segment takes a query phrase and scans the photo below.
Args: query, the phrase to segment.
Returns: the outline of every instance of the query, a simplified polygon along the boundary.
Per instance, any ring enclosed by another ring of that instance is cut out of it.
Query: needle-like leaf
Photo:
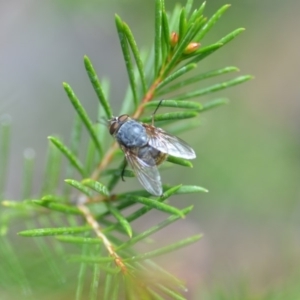
[[[186,300],[186,298],[184,296],[180,295],[176,292],[175,292],[169,288],[166,287],[160,284],[158,284],[159,289],[169,296],[173,298],[171,299],[178,300]]]
[[[176,190],[176,194],[184,194],[193,193],[204,192],[208,192],[208,190],[202,187],[198,186],[186,185],[182,185]],[[167,185],[165,185],[165,189],[166,188],[170,189],[171,187]]]
[[[230,72],[234,72],[239,71],[239,69],[235,67],[226,67],[224,68],[207,72],[197,75],[185,80],[183,80],[171,86],[164,89],[163,90],[162,92],[163,94],[171,92],[175,90],[186,86],[197,82],[202,80],[214,77],[225,74]],[[151,103],[154,101],[150,102]]]
[[[160,114],[156,114],[154,117],[154,121],[163,121],[176,120],[192,118],[196,117],[198,114],[198,112],[192,111],[187,111],[185,112],[179,112]],[[152,122],[152,116],[148,116],[150,117],[145,117],[141,118],[141,122],[147,123]],[[179,98],[178,100],[180,100]]]
[[[148,288],[149,293],[150,293],[153,298],[153,300],[164,300],[166,299],[162,297],[153,290],[154,289]]]
[[[115,18],[116,25],[119,37],[121,47],[123,54],[130,83],[132,93],[133,97],[134,107],[136,108],[138,104],[137,86],[136,85],[134,74],[134,70],[131,58],[129,49],[128,42],[124,29],[124,25],[122,20],[121,19],[117,14]]]
[[[151,206],[145,206],[141,208],[131,214],[127,217],[127,221],[131,222],[135,220],[148,212],[155,207]],[[179,185],[166,189],[166,190],[162,196],[156,199],[157,202],[160,203],[164,201],[170,197],[174,194],[180,189],[181,185]],[[121,195],[119,195],[119,199],[123,199],[124,198],[128,201],[132,201],[132,203],[135,203],[135,199],[131,197],[136,197],[136,195],[141,195],[142,193],[143,192],[139,191],[135,193],[128,193]],[[111,231],[115,229],[117,225],[114,225],[106,229],[107,232]],[[182,216],[181,212],[179,213],[180,217]],[[130,202],[126,204],[129,205]]]
[[[61,142],[58,138],[51,136],[49,136],[48,139],[60,150],[73,166],[76,170],[77,169],[80,174],[84,177],[86,176],[83,164],[81,162],[78,157],[75,156],[70,149]]]
[[[5,115],[1,117],[0,122],[0,199],[1,201],[4,197],[4,191],[6,182],[6,178],[8,163],[10,144],[11,119],[9,115]]]
[[[157,91],[161,90],[164,86],[168,84],[181,76],[194,69],[197,67],[197,64],[195,64],[191,63],[184,66],[179,69],[171,74],[171,75],[167,77],[158,85],[157,90]]]
[[[187,0],[186,4],[185,5],[186,14],[188,17],[190,13],[193,5],[193,0]]]
[[[93,142],[91,138],[88,143],[87,152],[85,160],[85,168],[87,173],[91,173],[96,161],[97,154],[96,149],[94,142]]]
[[[206,111],[219,106],[226,104],[228,104],[229,100],[225,98],[217,98],[219,99],[215,99],[207,102],[203,104],[201,109],[199,110],[202,112]]]
[[[141,81],[142,91],[143,89],[143,94],[146,94],[147,90],[147,86],[145,78],[143,63],[141,57],[135,40],[131,31],[129,27],[126,23],[123,23],[123,30],[126,36],[131,49],[133,55],[135,59],[139,73]]]
[[[249,80],[253,79],[253,76],[247,75],[243,76],[240,76],[234,79],[218,84],[213,85],[206,88],[203,88],[190,93],[183,94],[176,97],[173,97],[177,100],[183,100],[197,97],[208,94],[214,92],[219,91],[238,84],[245,82]]]
[[[67,83],[63,83],[63,86],[73,106],[77,112],[85,126],[95,144],[95,145],[101,156],[103,155],[103,150],[101,146],[96,133],[94,129],[91,121],[87,113],[71,88]]]
[[[193,164],[188,160],[176,157],[170,156],[168,156],[167,161],[172,163],[191,168],[193,167]]]
[[[32,200],[32,203],[48,208],[52,210],[61,212],[67,214],[71,214],[80,215],[82,214],[80,210],[77,207],[63,204],[54,202],[53,201],[37,200]]]
[[[67,236],[57,236],[56,239],[62,242],[68,243],[81,244],[97,244],[97,245],[102,243],[102,240],[98,238],[93,238],[77,236],[65,235]]]
[[[87,187],[80,182],[77,181],[72,179],[65,179],[65,182],[69,184],[75,188],[80,191],[84,194],[89,197],[92,197],[93,195],[92,191]]]
[[[157,76],[160,70],[161,56],[161,52],[162,32],[162,17],[163,5],[163,1],[161,0],[155,0],[155,34],[154,51],[155,55],[154,66],[154,75]]]
[[[241,33],[245,31],[245,29],[244,28],[240,28],[238,29],[237,29],[227,35],[219,40],[218,42],[223,44],[224,45],[226,44],[237,36]]]
[[[188,21],[188,25],[189,25],[195,22],[196,20],[201,18],[206,4],[206,2],[203,2],[199,8],[200,9],[195,9],[191,15],[191,16]],[[205,20],[206,22],[206,19]]]
[[[93,273],[90,290],[90,294],[89,299],[91,300],[95,300],[99,299],[98,294],[99,287],[100,281],[100,273],[101,269],[99,265],[100,264],[94,264],[93,269]]]
[[[108,209],[111,213],[117,220],[123,228],[125,231],[129,236],[130,237],[132,237],[132,229],[129,222],[127,220],[120,212],[118,209],[111,204],[110,203],[106,203]]]
[[[33,149],[29,149],[29,148],[25,150],[23,154],[24,156],[23,178],[23,182],[22,191],[21,196],[22,194],[22,199],[25,199],[30,197],[32,193],[33,173],[34,162],[35,156],[35,152]]]
[[[88,256],[74,255],[70,255],[69,257],[69,261],[72,262],[78,262],[93,263],[97,263],[101,264],[106,262],[110,262],[114,260],[113,259],[112,257],[98,257]]]
[[[53,144],[49,144],[47,158],[46,166],[46,170],[44,176],[44,180],[41,193],[43,195],[47,194],[54,193],[58,184],[61,170],[61,153]]]
[[[81,263],[78,275],[77,285],[76,292],[76,300],[80,300],[84,299],[83,296],[84,286],[85,282],[85,278],[87,271],[87,264],[85,263]],[[88,251],[88,246],[86,245],[85,244],[82,248],[82,254],[83,256],[87,255]]]
[[[110,297],[111,292],[114,287],[113,286],[113,275],[109,274],[108,273],[105,279],[104,290],[103,294],[104,294],[103,296],[103,300],[108,300],[112,299]]]
[[[172,13],[170,18],[169,25],[170,31],[174,32],[178,32],[178,21],[180,17],[181,10],[181,6],[179,3],[175,5]]]
[[[182,217],[175,215],[173,215],[169,217],[164,221],[154,226],[134,237],[128,241],[124,243],[117,248],[117,250],[125,249],[128,247],[133,245],[142,240],[146,238],[152,234],[171,224],[172,223],[181,218]],[[182,210],[182,212],[185,216],[186,215],[193,209],[193,205]]]
[[[159,105],[162,107],[168,107],[183,108],[192,109],[201,110],[202,106],[202,105],[197,102],[187,101],[166,100],[165,100],[161,101],[152,101],[147,103],[146,107],[156,107]]]
[[[184,6],[181,10],[181,12],[179,22],[179,41],[181,41],[185,35],[187,28],[187,23],[185,7]]]
[[[207,21],[205,25],[200,31],[197,35],[195,39],[195,40],[200,41],[203,39],[203,38],[207,33],[213,26],[217,21],[225,12],[230,6],[231,5],[224,5]]]
[[[164,11],[162,11],[162,31],[163,29],[162,36],[162,49],[164,49],[165,53],[162,58],[162,61],[166,61],[168,53],[169,53],[170,49],[170,32],[168,18],[167,13]]]
[[[19,232],[18,235],[25,237],[33,237],[50,236],[68,234],[74,234],[88,231],[92,231],[90,226],[83,226],[81,227],[73,227],[53,228],[43,228],[26,230]]]
[[[135,261],[144,260],[162,255],[176,250],[193,243],[197,242],[203,236],[201,235],[196,235],[192,237],[190,237],[162,248],[155,250],[139,255],[124,259],[125,262],[130,262]]]
[[[205,47],[203,47],[199,50],[194,53],[193,54],[194,58],[189,61],[189,63],[197,63],[217,50],[221,48],[224,44],[219,42]]]
[[[106,186],[99,182],[91,179],[84,179],[82,182],[83,185],[88,187],[105,196],[109,196],[109,192]]]
[[[84,64],[88,75],[92,85],[101,104],[105,112],[106,116],[108,119],[112,118],[112,113],[111,108],[109,104],[108,100],[107,100],[102,88],[96,72],[88,56],[84,56]]]
[[[172,206],[159,202],[156,200],[149,198],[134,196],[129,197],[134,201],[145,205],[153,209],[161,210],[161,211],[177,215],[183,218],[184,218],[184,215],[182,211]]]
[[[83,126],[80,116],[76,113],[75,116],[72,127],[70,141],[70,148],[71,154],[72,152],[75,157],[78,157],[79,150],[81,137],[82,133],[82,124]],[[66,173],[65,177],[69,178],[73,177],[74,173],[74,168],[72,164],[73,163],[69,163],[66,170]],[[64,187],[64,195],[68,197],[71,189],[70,186],[66,185]]]

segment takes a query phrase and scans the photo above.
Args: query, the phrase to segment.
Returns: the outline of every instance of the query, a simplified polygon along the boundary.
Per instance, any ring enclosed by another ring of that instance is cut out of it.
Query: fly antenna
[[[159,102],[152,115],[152,126],[154,126],[154,117],[159,108],[164,100],[165,99],[161,99]]]
[[[103,125],[107,126],[108,125],[108,121],[105,117],[101,117],[97,119],[97,123],[101,123],[99,124]]]

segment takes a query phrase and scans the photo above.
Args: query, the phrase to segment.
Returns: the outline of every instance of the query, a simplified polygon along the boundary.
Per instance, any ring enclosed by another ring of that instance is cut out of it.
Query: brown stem
[[[80,204],[76,206],[78,207],[78,208],[82,213],[87,222],[93,229],[96,234],[103,242],[107,250],[111,256],[114,260],[117,266],[120,267],[124,274],[126,271],[126,267],[119,255],[115,252],[112,244],[102,232],[98,222],[95,219],[91,212],[87,206],[83,204]]]

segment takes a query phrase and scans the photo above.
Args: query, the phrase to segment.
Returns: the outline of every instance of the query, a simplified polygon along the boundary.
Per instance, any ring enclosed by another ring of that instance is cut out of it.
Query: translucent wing
[[[162,191],[162,187],[160,175],[157,167],[155,164],[155,160],[151,158],[148,158],[148,162],[151,164],[146,163],[136,155],[126,148],[122,147],[126,158],[133,170],[136,176],[143,187],[151,194],[157,196],[161,196],[163,192]]]
[[[147,124],[144,124],[149,137],[149,145],[158,150],[164,153],[177,157],[187,159],[195,159],[196,155],[193,149],[185,142],[179,138],[166,132],[160,128],[155,127]]]

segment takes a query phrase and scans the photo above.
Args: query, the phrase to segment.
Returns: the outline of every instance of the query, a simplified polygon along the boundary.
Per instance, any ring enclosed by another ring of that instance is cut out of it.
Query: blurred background
[[[227,66],[238,66],[241,75],[250,74],[256,76],[254,80],[199,100],[203,101],[220,96],[230,98],[230,104],[200,115],[201,128],[185,134],[184,139],[194,146],[198,156],[193,169],[175,168],[171,178],[164,179],[174,184],[181,182],[203,186],[209,190],[208,194],[178,198],[174,203],[181,207],[194,204],[195,208],[190,216],[156,235],[157,239],[174,241],[200,232],[205,235],[200,242],[174,253],[168,269],[187,281],[190,299],[300,299],[300,201],[300,151],[299,129],[300,115],[300,57],[299,20],[300,2],[296,0],[284,1],[231,0],[232,6],[203,41],[203,46],[219,39],[235,28],[245,27],[247,31],[202,62],[197,70],[206,71]],[[151,46],[153,38],[154,1],[122,0],[57,1],[12,0],[0,2],[0,115],[10,114],[13,124],[7,198],[19,198],[23,150],[29,147],[35,149],[37,158],[35,187],[39,186],[38,179],[43,172],[47,146],[47,136],[55,133],[68,139],[74,113],[60,83],[66,81],[71,85],[92,117],[96,119],[95,108],[97,100],[83,67],[83,55],[87,54],[91,59],[100,77],[110,78],[112,89],[110,98],[116,115],[120,109],[128,81],[114,22],[114,14],[118,13],[130,26],[140,46]],[[211,16],[225,1],[208,0],[205,15]],[[167,9],[172,10],[175,3],[180,1],[166,0]],[[199,6],[202,1],[195,1],[195,6]]]

